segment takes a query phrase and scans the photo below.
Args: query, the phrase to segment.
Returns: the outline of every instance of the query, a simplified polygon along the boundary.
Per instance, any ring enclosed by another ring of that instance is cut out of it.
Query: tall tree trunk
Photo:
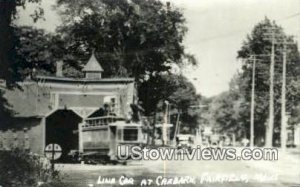
[[[12,74],[10,70],[11,58],[11,53],[13,49],[13,40],[12,33],[13,31],[11,25],[12,17],[16,7],[16,3],[15,0],[0,0],[0,78],[4,79],[8,82],[6,83],[11,83],[13,79],[13,78]]]

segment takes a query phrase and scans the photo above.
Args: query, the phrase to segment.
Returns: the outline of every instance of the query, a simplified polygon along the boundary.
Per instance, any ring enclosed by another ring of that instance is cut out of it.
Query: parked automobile
[[[190,134],[179,134],[176,136],[176,140],[177,148],[180,149],[185,149],[183,148],[189,149],[193,148],[194,144],[194,140],[195,136]]]

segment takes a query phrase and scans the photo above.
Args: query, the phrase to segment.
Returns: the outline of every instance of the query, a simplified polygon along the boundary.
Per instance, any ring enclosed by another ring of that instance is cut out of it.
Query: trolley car
[[[99,163],[103,164],[110,163],[114,164],[120,162],[124,162],[119,160],[117,154],[117,149],[118,145],[127,145],[129,146],[138,145],[142,146],[146,144],[147,139],[147,135],[143,132],[141,123],[137,123],[127,122],[125,119],[114,116],[103,116],[90,118],[85,119],[84,122],[79,125],[79,151],[80,159],[86,163],[96,164]]]

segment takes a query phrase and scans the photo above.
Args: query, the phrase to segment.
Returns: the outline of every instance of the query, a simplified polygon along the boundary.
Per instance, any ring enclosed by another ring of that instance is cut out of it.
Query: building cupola
[[[97,60],[94,53],[92,53],[92,54],[86,65],[84,66],[83,71],[85,74],[85,78],[90,79],[101,79],[102,77],[102,72],[104,71],[103,69]]]

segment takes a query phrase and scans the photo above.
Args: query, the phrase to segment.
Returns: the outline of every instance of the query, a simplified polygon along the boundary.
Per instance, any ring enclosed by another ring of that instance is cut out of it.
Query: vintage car
[[[176,136],[176,140],[177,148],[180,149],[186,148],[189,149],[193,148],[194,142],[194,140],[195,136],[191,134],[179,134]]]

